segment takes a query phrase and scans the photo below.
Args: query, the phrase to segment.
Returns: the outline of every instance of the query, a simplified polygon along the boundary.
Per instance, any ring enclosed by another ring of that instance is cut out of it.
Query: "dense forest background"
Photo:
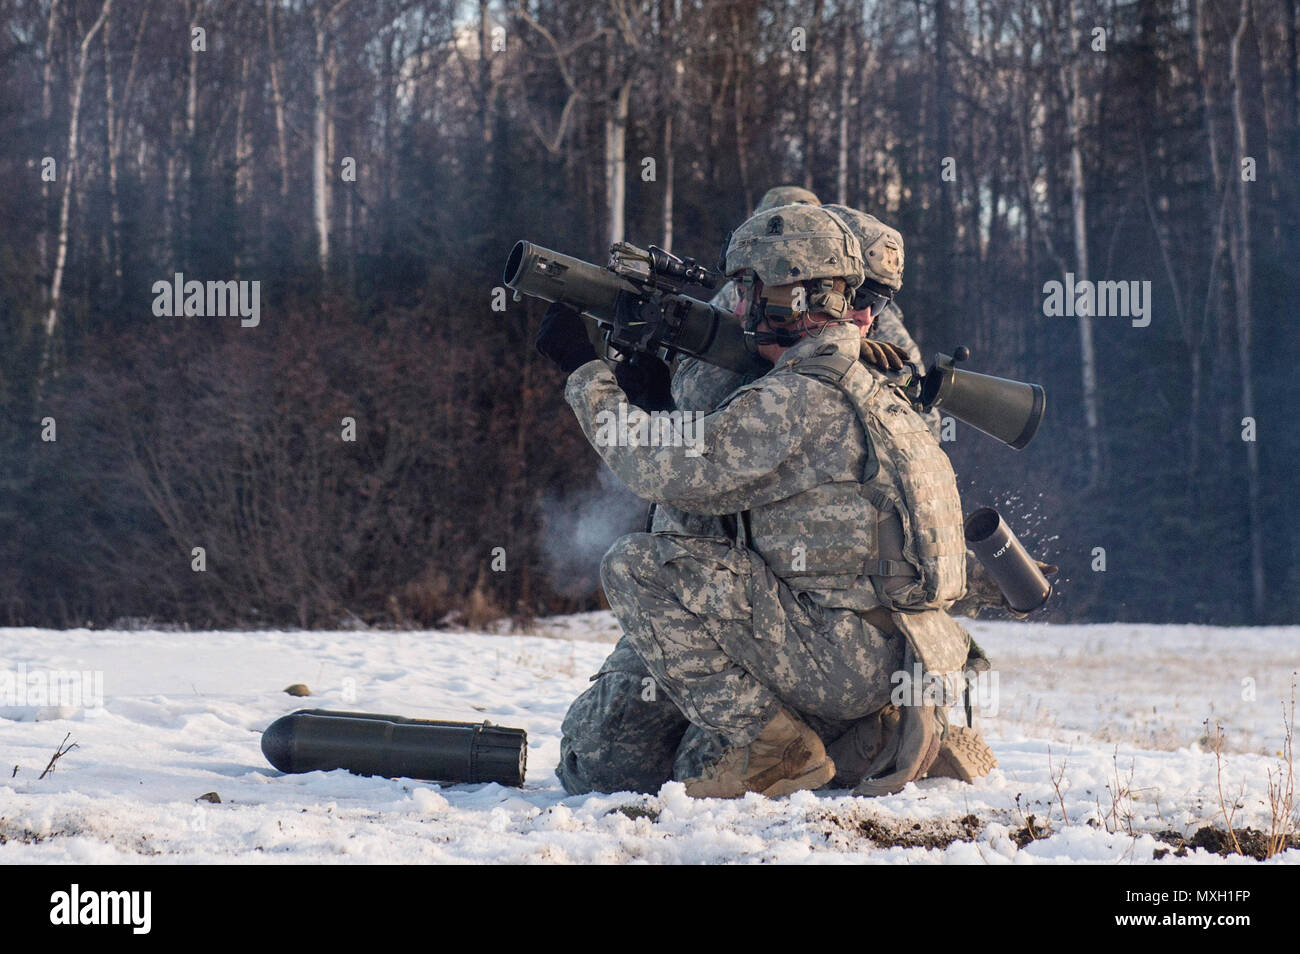
[[[769,186],[792,182],[873,213],[902,230],[908,246],[902,311],[926,354],[968,344],[974,369],[1045,384],[1050,402],[1041,436],[1019,454],[961,425],[951,452],[968,507],[998,505],[1033,552],[1062,565],[1054,619],[1296,622],[1300,615],[1296,309],[1300,284],[1300,0],[645,0],[414,2],[400,0],[0,0],[0,624],[429,625],[597,607],[596,560],[617,532],[638,525],[642,508],[611,484],[562,401],[560,374],[532,350],[542,305],[500,300],[500,267],[518,237],[601,262],[612,238],[659,244],[708,261]],[[1151,282],[1151,321],[1045,316],[1044,282],[1076,278]],[[154,282],[260,281],[261,320],[154,315]]]

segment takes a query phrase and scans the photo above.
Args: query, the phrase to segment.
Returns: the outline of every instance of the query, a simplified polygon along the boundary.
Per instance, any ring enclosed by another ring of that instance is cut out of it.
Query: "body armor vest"
[[[947,608],[966,591],[965,547],[960,500],[951,464],[921,417],[901,394],[855,358],[828,346],[813,355],[792,362],[789,368],[837,387],[853,407],[866,436],[867,452],[859,473],[851,473],[751,513],[750,542],[777,574],[795,589],[817,592],[842,607],[864,610],[879,606],[900,612]]]

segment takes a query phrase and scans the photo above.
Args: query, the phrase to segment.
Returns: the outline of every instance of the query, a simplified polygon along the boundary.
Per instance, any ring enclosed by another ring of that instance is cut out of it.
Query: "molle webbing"
[[[859,492],[884,519],[895,513],[902,526],[902,547],[890,542],[889,534],[860,531],[860,566],[874,581],[882,602],[894,609],[940,608],[960,597],[965,588],[965,547],[960,500],[950,462],[929,431],[925,423],[895,389],[881,385],[855,355],[846,355],[829,345],[817,354],[791,363],[792,369],[836,386],[852,405],[868,436],[868,458],[865,462]]]

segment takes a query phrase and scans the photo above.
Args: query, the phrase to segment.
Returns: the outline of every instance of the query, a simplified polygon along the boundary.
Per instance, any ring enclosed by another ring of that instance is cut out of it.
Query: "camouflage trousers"
[[[784,705],[800,714],[828,740],[843,732],[849,723],[889,704],[890,676],[902,666],[902,640],[883,633],[849,610],[823,609],[776,578],[758,554],[722,538],[658,533],[627,535],[616,542],[602,561],[601,577],[609,601],[626,634],[586,690],[571,706],[563,723],[559,776],[567,791],[656,791],[667,779],[693,777],[729,745],[748,745]]]

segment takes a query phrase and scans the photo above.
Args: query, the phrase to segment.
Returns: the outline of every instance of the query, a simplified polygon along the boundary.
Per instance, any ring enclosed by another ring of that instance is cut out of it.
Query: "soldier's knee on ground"
[[[648,673],[638,667],[632,671],[605,671],[598,675],[589,688],[572,703],[562,724],[561,757],[556,773],[568,794],[626,791],[655,792],[671,777],[676,750],[689,723],[676,707],[654,687]]]

